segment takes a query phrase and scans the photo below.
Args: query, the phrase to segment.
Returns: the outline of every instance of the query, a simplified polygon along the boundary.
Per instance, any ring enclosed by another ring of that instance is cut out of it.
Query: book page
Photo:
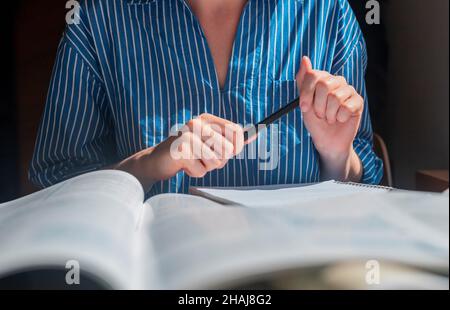
[[[443,194],[428,193],[416,192],[400,192],[390,196],[390,200],[393,210],[396,210],[400,213],[407,214],[410,219],[416,222],[426,225],[436,232],[448,237],[449,233],[449,206],[440,202],[443,200],[448,200],[450,196]]]
[[[190,190],[196,195],[203,196],[212,200],[226,204],[235,204],[250,207],[270,207],[279,206],[282,201],[283,206],[292,205],[296,205],[300,203],[305,203],[322,199],[327,199],[331,197],[339,197],[359,193],[367,193],[371,192],[388,191],[384,188],[370,187],[357,185],[340,183],[333,181],[303,186],[295,185],[285,188],[280,188],[276,186],[268,186],[260,189],[256,188],[242,188],[238,189],[216,188],[195,188]]]
[[[348,196],[291,206],[256,208],[223,206],[199,197],[162,195],[151,200],[152,212],[151,224],[142,226],[152,246],[152,255],[158,271],[158,288],[198,288],[221,287],[225,283],[234,283],[268,273],[305,267],[325,265],[355,259],[366,261],[371,260],[397,262],[427,268],[436,268],[448,273],[448,233],[433,229],[425,222],[418,222],[404,210],[396,209],[396,193],[358,193]],[[437,208],[443,211],[442,206],[448,206],[448,197],[433,196],[423,201],[422,208]],[[405,206],[415,205],[417,198],[399,198]],[[448,226],[448,207],[446,219]],[[147,287],[154,288],[147,282]]]
[[[144,193],[139,182],[129,174],[117,171],[100,171],[79,176],[18,200],[0,205],[0,274],[23,269],[44,266],[65,268],[66,261],[77,260],[82,271],[90,271],[112,286],[125,287],[133,265],[136,227],[142,208]]]

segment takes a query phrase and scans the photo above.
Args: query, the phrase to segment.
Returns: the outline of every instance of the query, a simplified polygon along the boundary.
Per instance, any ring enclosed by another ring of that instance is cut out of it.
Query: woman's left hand
[[[348,170],[349,161],[354,160],[356,154],[353,148],[353,142],[357,134],[359,128],[364,107],[364,100],[353,87],[349,85],[344,77],[336,76],[324,71],[313,70],[311,62],[308,57],[303,57],[300,70],[297,76],[297,82],[301,93],[300,100],[300,105],[303,115],[304,123],[311,136],[313,142],[320,155],[322,162],[332,170],[339,170],[339,166]],[[329,173],[333,175],[339,174],[339,179],[349,179],[345,171],[334,171]]]

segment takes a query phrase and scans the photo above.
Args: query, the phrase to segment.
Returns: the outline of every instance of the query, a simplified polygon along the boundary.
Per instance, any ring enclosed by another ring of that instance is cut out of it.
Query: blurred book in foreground
[[[274,288],[315,288],[332,289],[349,288],[448,289],[449,249],[449,195],[398,191],[329,182],[309,186],[230,189],[191,189],[196,195],[161,194],[144,201],[145,194],[139,182],[132,175],[116,171],[100,171],[79,176],[29,196],[0,206],[0,277],[9,277],[28,271],[56,268],[64,269],[69,261],[78,262],[82,272],[90,275],[108,288],[121,289],[157,289]],[[66,287],[65,279],[61,277],[61,288]]]

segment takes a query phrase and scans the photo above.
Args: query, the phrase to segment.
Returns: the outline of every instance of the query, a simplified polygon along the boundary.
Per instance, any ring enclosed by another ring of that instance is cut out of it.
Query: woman
[[[30,172],[31,180],[41,186],[47,186],[84,172],[106,168],[126,171],[136,176],[150,195],[163,192],[186,192],[191,185],[214,186],[245,186],[269,184],[307,183],[330,179],[378,184],[382,176],[382,163],[372,151],[372,132],[364,82],[366,55],[364,39],[347,0],[127,0],[81,1],[80,23],[68,26],[60,45]],[[242,125],[254,124],[300,95],[300,109],[286,116],[279,122],[272,147],[278,163],[272,170],[260,169],[261,159],[249,157],[246,150],[257,141],[244,146]],[[171,129],[178,124],[187,124],[179,136],[173,136]],[[186,157],[174,156],[174,150],[190,155]],[[231,134],[225,134],[224,128],[231,128]]]

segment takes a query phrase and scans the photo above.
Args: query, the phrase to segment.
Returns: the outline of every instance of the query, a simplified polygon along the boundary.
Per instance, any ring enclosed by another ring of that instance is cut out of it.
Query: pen
[[[262,124],[266,127],[278,120],[285,115],[294,110],[299,106],[299,98],[298,98],[293,101],[279,110],[263,120],[258,123],[254,128],[254,130],[246,131],[244,133],[244,141],[247,141],[258,134],[258,129]]]

